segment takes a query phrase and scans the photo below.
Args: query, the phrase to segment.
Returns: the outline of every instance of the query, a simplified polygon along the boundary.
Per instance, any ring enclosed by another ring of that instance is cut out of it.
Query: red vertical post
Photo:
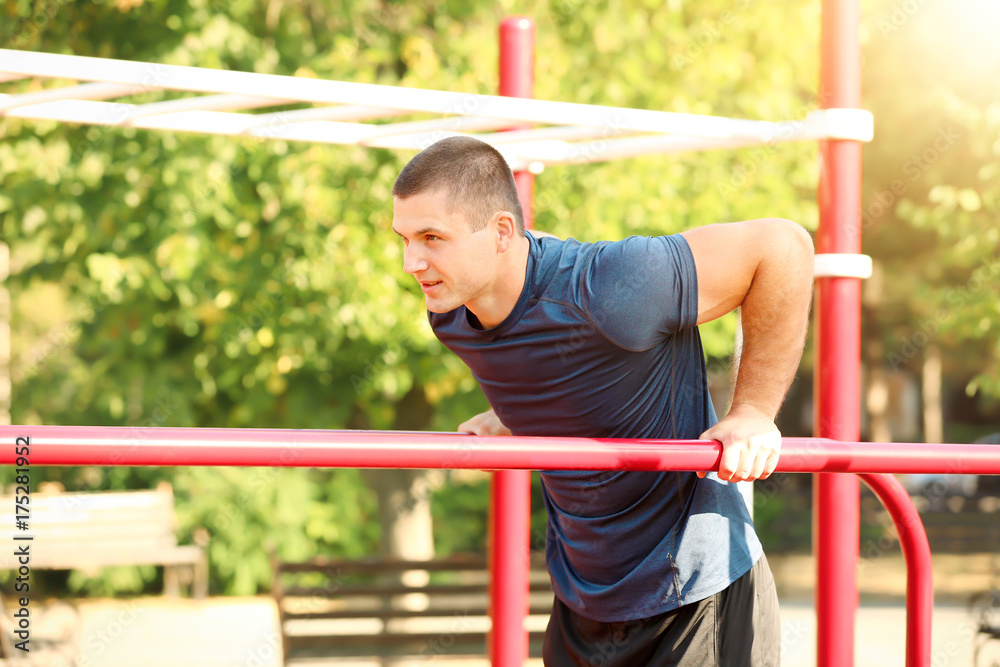
[[[814,477],[814,550],[817,561],[817,667],[851,667],[854,663],[854,628],[858,599],[856,574],[859,546],[859,482],[853,475],[819,474]],[[816,336],[816,415],[815,436],[857,442],[860,434],[860,308],[861,284],[858,278],[826,277],[817,279],[818,298]],[[859,141],[829,140],[820,143],[821,169],[818,195],[820,219],[816,245],[817,253],[859,253],[861,248],[861,145]],[[822,0],[821,74],[820,103],[823,108],[859,108],[861,103],[861,79],[859,35],[860,15],[858,0]]]
[[[492,629],[488,650],[493,667],[521,667],[528,656],[528,636],[523,624],[528,609],[530,538],[530,471],[511,471],[494,472],[491,490],[490,554],[491,579],[490,590]],[[499,95],[517,97],[533,97],[535,25],[529,18],[515,15],[504,20],[500,27]],[[514,174],[527,228],[531,228],[533,220],[533,174],[522,171]]]
[[[529,98],[533,97],[534,79],[534,59],[535,25],[531,19],[523,16],[507,17],[500,25],[500,61],[499,94],[505,96]],[[527,171],[517,171],[514,175],[523,211],[525,226],[533,229],[533,211],[534,175]]]

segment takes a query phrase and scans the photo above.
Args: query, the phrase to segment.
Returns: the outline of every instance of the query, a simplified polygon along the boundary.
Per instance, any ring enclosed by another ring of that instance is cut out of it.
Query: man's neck
[[[504,321],[514,309],[524,288],[530,243],[526,236],[518,238],[514,245],[503,256],[503,261],[495,278],[496,281],[490,293],[474,303],[466,304],[467,308],[474,314],[484,329],[492,328]]]

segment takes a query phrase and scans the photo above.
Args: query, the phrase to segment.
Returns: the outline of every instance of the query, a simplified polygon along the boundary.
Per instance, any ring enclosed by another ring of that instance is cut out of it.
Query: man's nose
[[[413,275],[427,269],[428,265],[426,261],[421,255],[416,243],[409,243],[404,249],[404,272]]]

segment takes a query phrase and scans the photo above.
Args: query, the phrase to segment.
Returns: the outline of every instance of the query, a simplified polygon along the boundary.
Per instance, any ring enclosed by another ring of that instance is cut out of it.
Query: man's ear
[[[494,219],[496,226],[496,231],[498,247],[498,252],[505,252],[513,245],[514,241],[518,234],[516,223],[512,214],[507,211],[500,211],[495,214]]]

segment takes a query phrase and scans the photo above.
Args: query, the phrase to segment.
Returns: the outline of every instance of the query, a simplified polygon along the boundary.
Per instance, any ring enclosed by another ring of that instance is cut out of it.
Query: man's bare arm
[[[698,323],[707,322],[741,306],[743,345],[731,410],[724,419],[703,434],[701,438],[720,440],[724,449],[719,474],[722,479],[738,481],[766,478],[775,468],[780,450],[780,435],[773,421],[795,373],[802,353],[807,327],[813,280],[813,250],[810,235],[797,224],[786,220],[766,219],[702,227],[683,234],[694,255],[698,279]]]

